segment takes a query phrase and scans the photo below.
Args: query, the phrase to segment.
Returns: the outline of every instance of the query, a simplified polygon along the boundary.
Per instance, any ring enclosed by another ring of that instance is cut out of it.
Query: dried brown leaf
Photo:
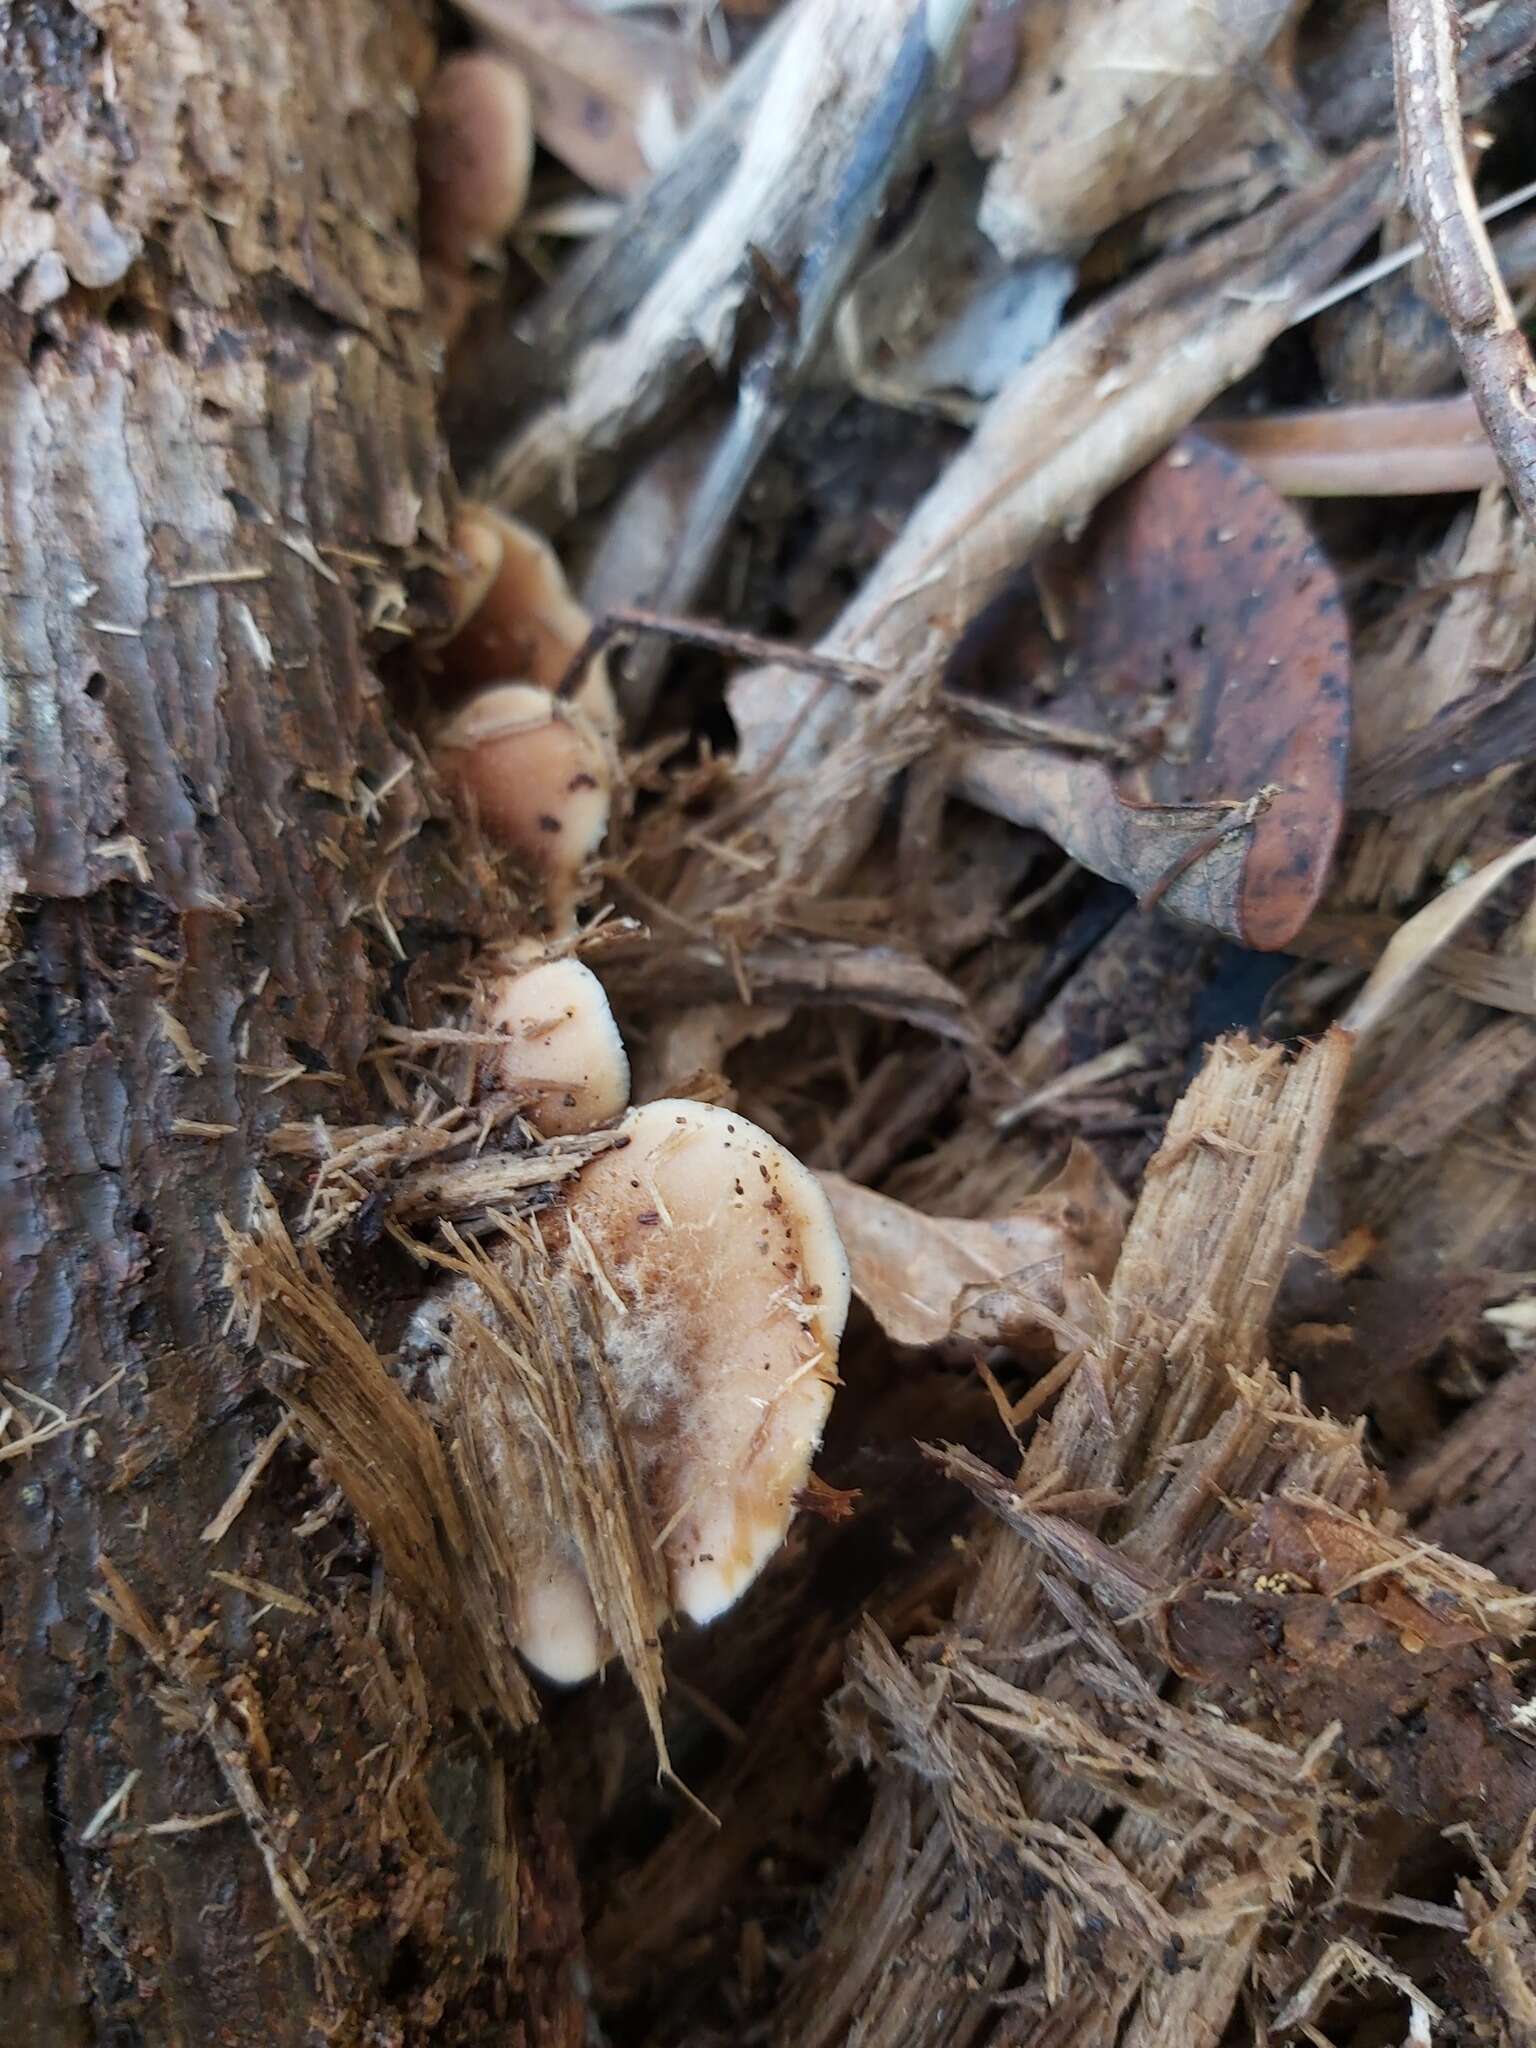
[[[1049,1331],[1059,1332],[1083,1278],[1108,1279],[1119,1250],[1128,1204],[1088,1146],[1075,1142],[1060,1175],[1044,1189],[1006,1214],[981,1220],[928,1215],[834,1173],[820,1175],[848,1253],[854,1289],[895,1343],[935,1345],[960,1334],[986,1343],[1037,1342]]]
[[[1158,901],[1178,884],[1197,893],[1179,907],[1263,950],[1285,946],[1317,904],[1341,825],[1350,718],[1350,657],[1338,581],[1300,516],[1240,459],[1189,434],[1104,505],[1081,545],[1053,550],[1040,571],[1051,598],[1051,636],[1041,627],[1008,657],[1012,676],[1051,676],[1053,713],[1123,739],[1141,759],[1119,775],[1098,763],[1018,749],[977,753],[967,764],[965,787],[1023,822],[1040,823],[1086,864]]]

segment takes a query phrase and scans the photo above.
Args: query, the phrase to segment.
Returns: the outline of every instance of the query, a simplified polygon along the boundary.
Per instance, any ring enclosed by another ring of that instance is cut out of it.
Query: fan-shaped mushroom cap
[[[488,835],[516,854],[543,880],[551,919],[558,930],[571,921],[585,863],[597,852],[607,829],[613,779],[611,752],[584,712],[530,683],[499,684],[478,694],[439,730],[433,754],[441,771],[470,794]]]
[[[829,1203],[814,1176],[771,1137],[731,1110],[665,1098],[632,1111],[621,1128],[630,1143],[589,1163],[575,1182],[565,1210],[571,1237],[566,1256],[591,1260],[606,1304],[605,1349],[630,1444],[658,1526],[675,1608],[702,1623],[728,1608],[781,1545],[810,1470],[835,1385],[836,1358],[849,1300],[848,1270]]]
[[[621,1114],[629,1100],[630,1070],[626,1052],[600,980],[583,963],[570,958],[554,960],[499,978],[487,987],[482,1009],[487,1028],[506,1033],[505,1047],[492,1050],[484,1065],[488,1084],[527,1098],[526,1116],[546,1138],[589,1132]]]

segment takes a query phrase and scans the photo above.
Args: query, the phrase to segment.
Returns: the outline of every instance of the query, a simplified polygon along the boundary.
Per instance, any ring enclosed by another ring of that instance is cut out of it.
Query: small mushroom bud
[[[592,621],[571,593],[557,556],[545,540],[527,526],[483,506],[465,506],[454,538],[463,553],[477,563],[487,560],[499,542],[499,554],[473,609],[465,608],[465,621],[442,654],[444,673],[460,687],[514,679],[555,690],[588,639]],[[616,738],[618,721],[605,659],[595,656],[572,699],[606,739]]]
[[[516,68],[491,52],[475,51],[453,55],[440,66],[423,99],[417,130],[423,246],[429,256],[450,271],[465,272],[473,262],[493,256],[526,206],[534,152],[532,103],[528,84]]]
[[[530,683],[503,683],[479,693],[439,730],[433,754],[440,770],[468,793],[489,836],[518,856],[543,883],[550,919],[557,930],[571,925],[586,862],[597,852],[607,828],[613,778],[610,750],[583,710]]]
[[[666,1098],[633,1110],[619,1128],[629,1143],[590,1162],[575,1181],[564,1211],[570,1238],[564,1254],[593,1264],[605,1309],[604,1346],[631,1452],[658,1529],[674,1609],[708,1623],[733,1603],[782,1544],[816,1452],[836,1382],[836,1357],[849,1303],[849,1273],[830,1206],[815,1176],[773,1139],[736,1113],[711,1105]]]
[[[630,1064],[600,980],[582,962],[560,958],[496,980],[487,988],[483,1015],[488,1029],[506,1033],[506,1044],[491,1051],[483,1068],[485,1083],[526,1100],[525,1116],[546,1139],[592,1131],[621,1114],[629,1102]]]

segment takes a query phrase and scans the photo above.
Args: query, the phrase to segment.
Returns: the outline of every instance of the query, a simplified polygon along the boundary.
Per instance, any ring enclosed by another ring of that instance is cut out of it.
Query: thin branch
[[[1291,327],[1302,325],[1324,311],[1393,274],[1424,256],[1427,250],[1421,241],[1413,240],[1385,253],[1341,278],[1298,308],[1290,322]],[[1536,180],[1533,180],[1479,209],[1479,217],[1484,223],[1499,218],[1536,198]]]
[[[1499,481],[1502,473],[1469,394],[1445,398],[1319,407],[1201,423],[1200,432],[1237,455],[1282,494],[1295,497],[1374,497],[1468,492]]]
[[[618,607],[597,618],[558,682],[555,695],[567,698],[578,689],[595,658],[616,639],[649,633],[750,663],[770,663],[869,695],[885,688],[890,678],[878,667],[849,658],[820,652],[711,622],[635,607]],[[1119,762],[1128,759],[1131,751],[1115,737],[1041,716],[1034,716],[960,691],[944,691],[935,698],[935,708],[969,732],[1002,742],[1043,746]]]
[[[1427,251],[1462,369],[1514,500],[1528,526],[1536,532],[1536,370],[1479,213],[1465,153],[1457,65],[1458,25],[1449,0],[1391,0],[1390,10],[1402,170],[1410,205]]]

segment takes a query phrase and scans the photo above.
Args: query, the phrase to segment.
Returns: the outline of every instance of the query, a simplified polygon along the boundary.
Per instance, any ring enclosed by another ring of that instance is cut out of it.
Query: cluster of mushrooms
[[[443,684],[462,696],[434,735],[437,768],[542,890],[550,943],[525,942],[509,968],[483,984],[477,1030],[495,1035],[479,1084],[515,1099],[526,1122],[547,1141],[611,1128],[617,1142],[577,1172],[539,1224],[547,1252],[592,1279],[617,1427],[655,1530],[672,1613],[707,1623],[731,1605],[782,1544],[822,1436],[849,1299],[849,1271],[829,1202],[815,1176],[765,1132],[726,1107],[670,1098],[631,1106],[630,1063],[600,980],[573,952],[585,872],[604,837],[619,769],[617,712],[604,657],[597,655],[569,694],[555,695],[590,632],[550,547],[527,527],[478,507],[465,508],[455,537],[463,577],[455,632],[438,654]],[[534,1505],[518,1544],[530,1567],[517,1591],[519,1648],[535,1670],[566,1683],[592,1676],[612,1654],[575,1541]]]

